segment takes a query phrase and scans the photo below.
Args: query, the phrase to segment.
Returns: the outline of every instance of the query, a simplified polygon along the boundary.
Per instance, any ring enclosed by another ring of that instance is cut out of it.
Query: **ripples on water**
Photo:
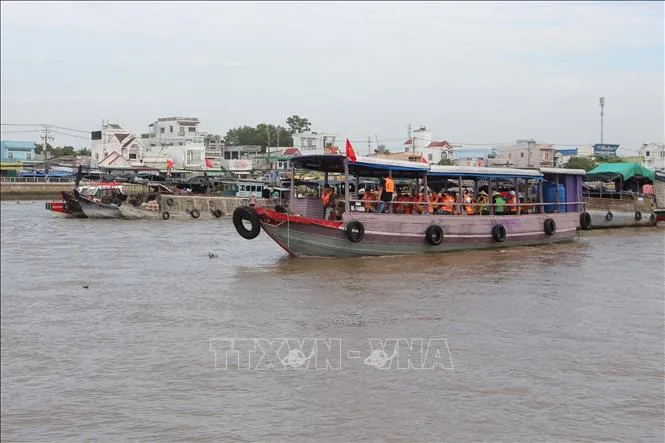
[[[663,441],[663,317],[664,229],[623,230],[586,233],[574,244],[411,257],[308,261],[291,259],[264,234],[250,242],[236,235],[230,220],[142,221],[57,219],[46,213],[42,202],[3,202],[1,227],[2,353],[2,441],[124,440],[163,441],[387,440],[392,441]],[[273,370],[263,371],[213,370],[209,338],[253,337],[342,338],[341,370]],[[369,354],[369,338],[447,338],[455,370],[380,370],[347,357],[347,349]]]

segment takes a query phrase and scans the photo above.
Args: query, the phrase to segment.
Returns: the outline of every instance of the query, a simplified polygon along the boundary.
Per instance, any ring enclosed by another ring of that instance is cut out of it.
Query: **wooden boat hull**
[[[641,219],[637,220],[636,212],[630,211],[632,212],[616,210],[589,210],[588,212],[591,217],[591,224],[590,229],[606,229],[628,227],[653,227],[656,223],[657,217],[654,212],[640,212]]]
[[[350,257],[437,253],[476,249],[501,248],[571,241],[576,238],[579,222],[579,213],[546,214],[514,216],[456,216],[376,214],[354,213],[340,222],[327,222],[290,216],[259,208],[255,211],[262,219],[261,226],[268,235],[291,255],[295,257]],[[362,223],[365,231],[361,242],[350,242],[344,227],[354,220]],[[426,241],[426,229],[433,224],[439,225],[444,231],[443,241],[434,247]],[[505,242],[497,242],[492,235],[492,229],[495,224],[502,224],[506,230]],[[548,217],[556,222],[556,232],[551,236],[544,232],[544,222]]]
[[[159,211],[151,211],[135,207],[130,204],[124,203],[118,208],[123,218],[130,219],[162,219],[162,213]]]
[[[119,209],[119,206],[111,204],[104,204],[92,201],[86,198],[81,196],[77,193],[76,195],[76,199],[85,215],[89,218],[122,218],[122,215]]]

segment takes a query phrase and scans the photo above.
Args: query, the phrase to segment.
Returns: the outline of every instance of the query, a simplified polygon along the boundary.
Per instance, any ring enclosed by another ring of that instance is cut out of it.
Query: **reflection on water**
[[[663,229],[628,229],[584,232],[575,243],[434,255],[328,260],[293,260],[263,234],[249,242],[236,235],[230,220],[140,221],[56,219],[44,211],[42,202],[1,203],[2,374],[2,439],[15,441],[116,440],[165,441],[385,440],[394,441],[578,441],[582,440],[663,441]],[[339,338],[342,352],[339,370],[215,370],[211,362],[211,339],[238,338]],[[362,361],[371,353],[370,339],[445,337],[455,369],[416,370],[378,369]]]

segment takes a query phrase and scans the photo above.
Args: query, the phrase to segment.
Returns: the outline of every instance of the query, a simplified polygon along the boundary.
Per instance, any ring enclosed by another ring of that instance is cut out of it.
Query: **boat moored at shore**
[[[587,210],[591,218],[591,223],[588,229],[602,229],[628,227],[650,227],[657,225],[657,215],[654,211],[654,207],[652,193],[643,192],[645,185],[653,185],[655,176],[653,172],[636,163],[603,163],[587,173],[584,197]]]

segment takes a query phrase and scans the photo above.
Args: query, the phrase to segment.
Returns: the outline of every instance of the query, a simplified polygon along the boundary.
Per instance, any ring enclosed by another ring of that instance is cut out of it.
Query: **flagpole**
[[[350,200],[349,183],[349,175],[348,158],[346,155],[344,158],[344,162],[345,184],[345,212],[348,214],[350,211],[350,203],[349,198]]]

